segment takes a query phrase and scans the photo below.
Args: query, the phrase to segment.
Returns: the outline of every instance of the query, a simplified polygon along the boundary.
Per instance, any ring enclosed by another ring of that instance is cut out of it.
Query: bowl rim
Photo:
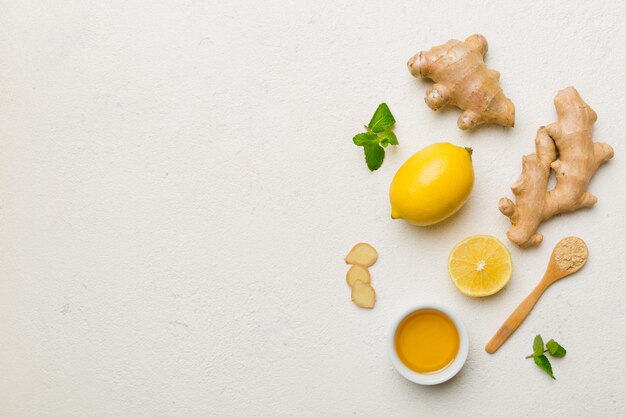
[[[447,381],[456,375],[462,368],[467,360],[469,349],[469,337],[465,326],[458,316],[448,309],[440,305],[431,303],[423,303],[402,312],[393,322],[388,336],[389,352],[392,364],[395,368],[403,377],[412,382],[423,385],[436,385]],[[453,362],[445,368],[435,373],[424,374],[416,372],[408,368],[400,359],[395,348],[395,335],[398,327],[405,318],[414,312],[427,309],[431,309],[439,311],[448,316],[453,322],[456,327],[459,334],[460,344],[458,353]]]

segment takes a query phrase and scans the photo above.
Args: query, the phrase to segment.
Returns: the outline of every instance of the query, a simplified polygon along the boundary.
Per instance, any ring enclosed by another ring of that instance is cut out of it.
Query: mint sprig
[[[552,366],[549,360],[545,355],[546,351],[551,356],[557,358],[563,358],[566,354],[566,349],[552,339],[544,346],[542,336],[538,335],[534,338],[533,345],[533,354],[526,356],[526,359],[533,358],[536,365],[547,373],[551,377],[556,380],[553,373]]]
[[[352,138],[355,145],[363,147],[367,166],[371,171],[375,171],[382,165],[385,155],[385,148],[389,145],[398,145],[398,141],[396,136],[392,130],[396,121],[386,103],[381,103],[376,110],[369,123],[366,127],[366,132],[357,134]]]

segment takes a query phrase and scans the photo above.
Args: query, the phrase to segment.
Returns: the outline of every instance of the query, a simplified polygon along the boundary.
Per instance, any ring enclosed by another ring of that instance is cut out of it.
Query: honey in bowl
[[[395,347],[398,356],[404,365],[413,371],[424,374],[434,373],[444,369],[452,363],[459,352],[460,340],[459,333],[452,319],[442,312],[434,309],[423,309],[413,312],[405,317],[397,328],[394,339]]]

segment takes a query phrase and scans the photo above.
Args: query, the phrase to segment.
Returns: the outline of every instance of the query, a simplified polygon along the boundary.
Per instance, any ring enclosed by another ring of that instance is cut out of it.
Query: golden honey
[[[401,361],[410,369],[419,373],[432,373],[440,371],[452,363],[458,354],[460,343],[459,333],[452,319],[442,312],[434,309],[421,309],[410,314],[402,320],[395,333],[395,349]]]

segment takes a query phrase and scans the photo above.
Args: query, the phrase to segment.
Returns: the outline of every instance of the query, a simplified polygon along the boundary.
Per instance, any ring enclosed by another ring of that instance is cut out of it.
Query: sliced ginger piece
[[[371,283],[371,276],[368,269],[360,265],[356,264],[351,266],[346,275],[346,282],[351,288],[357,280],[367,284]]]
[[[351,294],[352,302],[356,305],[363,308],[373,308],[376,300],[376,295],[375,291],[369,284],[365,283],[360,280],[356,280],[353,285]]]
[[[347,264],[360,265],[364,267],[369,267],[377,261],[378,255],[377,251],[368,243],[358,243],[353,247],[345,258],[345,261]]]

